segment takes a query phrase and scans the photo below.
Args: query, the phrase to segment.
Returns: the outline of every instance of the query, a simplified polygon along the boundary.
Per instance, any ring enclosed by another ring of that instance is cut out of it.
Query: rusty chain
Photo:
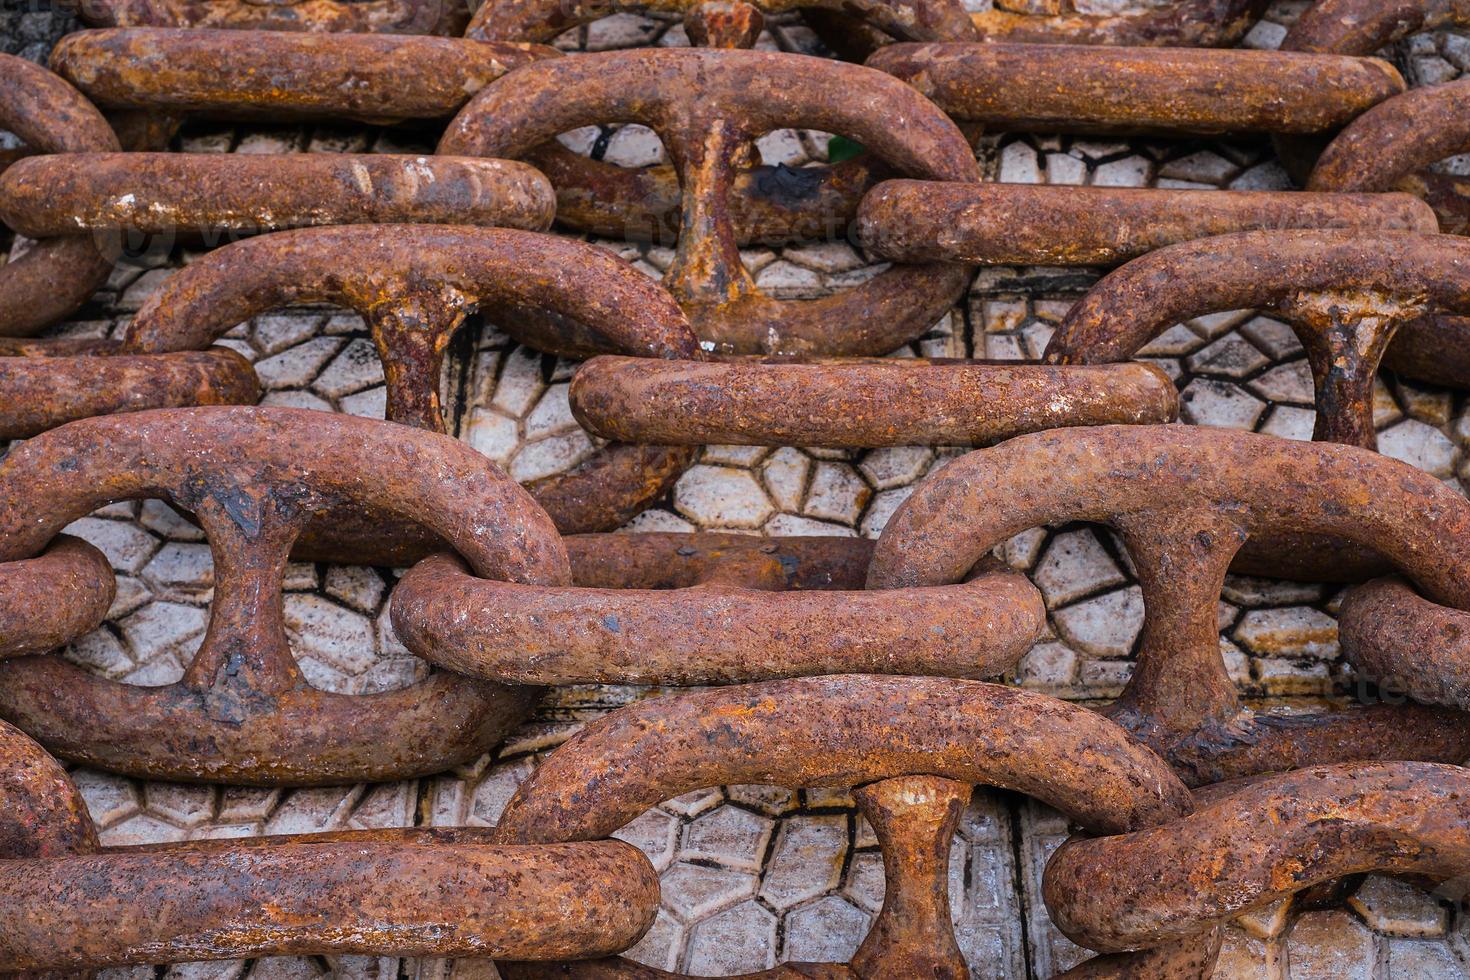
[[[1412,91],[1373,51],[1413,33],[1470,22],[1460,0],[1319,0],[1274,52],[1201,49],[1235,42],[1263,11],[1260,0],[1192,0],[1133,15],[1080,14],[1069,0],[1005,0],[972,16],[954,2],[492,2],[470,11],[442,1],[86,0],[87,30],[58,44],[51,72],[0,55],[0,123],[25,144],[0,158],[0,222],[37,243],[0,271],[0,439],[18,439],[0,459],[0,716],[0,793],[0,971],[87,971],[106,966],[296,954],[492,957],[506,978],[676,977],[620,958],[654,923],[660,883],[646,856],[612,836],[651,806],[689,791],[736,782],[850,788],[883,853],[885,902],[850,963],[780,965],[768,977],[968,977],[949,918],[949,846],[976,785],[1016,790],[1061,810],[1076,832],[1048,861],[1041,897],[1063,934],[1098,954],[1065,977],[1204,978],[1212,974],[1227,921],[1294,894],[1372,870],[1439,884],[1470,875],[1464,759],[1470,755],[1470,503],[1432,476],[1374,453],[1373,384],[1380,365],[1461,388],[1470,384],[1464,193],[1428,165],[1464,149],[1464,82]],[[291,787],[435,774],[484,754],[529,716],[541,685],[727,685],[648,698],[591,721],[532,770],[494,829],[383,830],[102,848],[80,793],[52,756],[142,777]],[[665,533],[606,534],[661,498],[707,444],[846,448],[987,445],[930,473],[876,540]],[[203,529],[215,561],[209,629],[180,682],[155,689],[101,680],[55,653],[105,620],[118,585],[105,555],[62,530],[104,505],[160,498]],[[1119,699],[1102,711],[981,680],[1010,674],[1046,628],[1041,593],[991,554],[1020,531],[1076,520],[1111,526],[1127,551],[1146,604],[1136,668]],[[522,487],[447,431],[438,391],[449,339],[476,310],[536,350],[592,358],[571,379],[571,410],[590,433],[614,441],[576,471]],[[982,128],[1045,132],[1274,135],[1308,192],[1142,191],[984,184],[969,139]],[[1342,650],[1385,703],[1285,717],[1247,708],[1222,660],[1216,604],[1229,570],[1358,583],[1341,605]],[[1273,311],[1297,333],[1316,386],[1315,443],[1175,425],[1179,399],[1167,374],[1134,357],[1174,323],[1240,307]],[[354,698],[315,689],[296,662],[283,624],[281,582],[289,557],[409,564],[388,606],[396,634],[431,667],[412,687]],[[254,405],[261,387],[246,359],[212,343],[259,313],[310,303],[347,307],[365,319],[387,380],[386,421]],[[872,357],[916,338],[966,292],[974,265],[1116,266],[1067,313],[1039,364]],[[182,117],[447,122],[437,154],[194,155],[137,151]],[[117,340],[32,337],[75,312],[108,276],[120,241],[151,236],[216,245],[156,291]],[[871,255],[899,264],[842,295],[803,302],[765,296],[740,261],[741,245],[843,236],[849,223]],[[695,49],[562,55],[547,45],[564,30],[630,8],[682,15]],[[554,137],[584,124],[644,123],[662,137],[673,166],[625,171],[571,152]],[[835,132],[866,148],[856,160],[802,169],[755,166],[755,139],[787,126]],[[764,18],[797,9],[855,65],[751,49]],[[678,245],[662,286],[601,247],[543,234],[555,218],[568,228]]]

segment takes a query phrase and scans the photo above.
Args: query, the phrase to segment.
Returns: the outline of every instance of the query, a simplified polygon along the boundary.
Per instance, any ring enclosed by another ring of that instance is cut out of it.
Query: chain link
[[[1372,870],[1457,889],[1469,873],[1470,502],[1433,476],[1375,453],[1374,392],[1380,365],[1458,388],[1470,385],[1470,302],[1461,187],[1430,166],[1464,148],[1464,82],[1415,90],[1373,52],[1412,33],[1470,23],[1464,2],[1319,0],[1276,51],[1227,50],[1263,13],[1261,0],[1201,0],[1101,16],[1062,0],[1006,0],[973,15],[951,0],[737,3],[493,0],[473,12],[448,2],[88,0],[85,30],[61,40],[47,69],[0,54],[0,124],[23,144],[0,157],[0,222],[34,243],[0,270],[0,439],[14,440],[0,463],[0,765],[0,971],[53,971],[288,954],[492,958],[506,978],[673,977],[621,958],[654,924],[661,886],[649,858],[613,836],[660,801],[721,783],[850,788],[883,854],[885,901],[850,963],[779,965],[769,977],[968,977],[951,921],[948,861],[958,822],[976,785],[1015,790],[1060,810],[1075,833],[1048,861],[1041,897],[1063,934],[1097,954],[1065,977],[1208,978],[1232,918]],[[495,828],[377,830],[105,848],[61,759],[139,777],[266,786],[317,786],[439,773],[491,751],[530,715],[545,685],[722,686],[650,696],[591,721],[532,770]],[[614,531],[666,495],[706,444],[821,447],[980,446],[931,473],[894,512],[877,540]],[[214,564],[208,631],[179,682],[153,688],[102,680],[55,652],[106,620],[119,588],[106,555],[63,530],[103,506],[160,499],[207,537]],[[1101,711],[1002,684],[1047,628],[1042,592],[993,555],[1019,533],[1073,520],[1111,526],[1126,549],[1145,602],[1136,668],[1119,697]],[[478,311],[530,349],[589,360],[570,381],[570,411],[603,445],[578,470],[520,485],[448,430],[440,387],[451,337]],[[982,131],[1271,135],[1305,192],[1211,192],[986,184],[972,143]],[[1341,646],[1382,702],[1293,715],[1257,713],[1244,703],[1221,652],[1217,606],[1230,570],[1353,584],[1341,607]],[[1239,308],[1272,310],[1305,348],[1317,406],[1314,442],[1176,424],[1181,401],[1167,373],[1139,357],[1175,323]],[[281,596],[289,560],[405,565],[388,607],[396,635],[431,669],[407,689],[349,697],[312,686],[288,640]],[[245,357],[217,342],[260,313],[324,303],[361,315],[387,379],[384,420],[257,404],[262,385]],[[917,338],[967,293],[977,265],[1116,266],[1071,307],[1037,363],[877,358]],[[436,154],[212,155],[160,152],[186,117],[447,124]],[[41,335],[85,305],[127,249],[146,239],[215,245],[151,294],[118,340]],[[835,296],[797,301],[768,294],[743,264],[741,246],[816,238],[855,242],[893,266]],[[696,47],[561,54],[561,33],[629,9],[680,17]],[[649,126],[672,165],[626,169],[570,151],[558,134],[613,122]],[[757,140],[786,126],[836,134],[856,145],[853,158],[800,169],[758,163]],[[866,65],[753,49],[766,24],[801,12],[831,46]],[[572,230],[676,246],[661,284],[598,245],[547,234],[554,220]]]

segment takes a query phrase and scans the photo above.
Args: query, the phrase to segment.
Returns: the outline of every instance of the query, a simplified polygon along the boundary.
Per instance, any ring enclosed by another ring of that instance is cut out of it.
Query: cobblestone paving
[[[663,904],[656,926],[631,954],[650,966],[726,976],[791,960],[847,960],[883,900],[881,861],[871,832],[847,793],[724,786],[666,801],[618,834],[646,851],[662,874]],[[146,783],[82,769],[73,773],[108,844],[410,825],[491,825],[534,763],[589,718],[656,690],[575,686],[550,693],[536,717],[493,757],[433,779],[366,787],[279,791]],[[876,535],[916,482],[963,449],[898,448],[863,452],[710,446],[665,501],[631,523],[634,530],[728,529],[753,534]],[[1401,881],[1370,877],[1345,901],[1324,909],[1272,908],[1243,918],[1230,929],[1218,977],[1301,979],[1465,976],[1470,928],[1460,911]],[[107,624],[66,651],[68,657],[107,677],[151,686],[176,680],[206,627],[213,565],[200,533],[158,502],[107,507],[70,529],[105,550],[118,574],[120,592]],[[1053,930],[1039,898],[1040,869],[1067,829],[1055,812],[1012,794],[980,790],[966,813],[950,859],[955,926],[976,978],[1046,977],[1085,956]],[[1128,677],[1143,607],[1126,555],[1108,532],[1078,525],[1022,534],[1005,548],[1007,560],[1027,570],[1047,599],[1050,630],[1008,681],[1078,701],[1113,697]],[[518,346],[489,325],[471,324],[457,340],[443,381],[452,430],[524,481],[575,466],[596,447],[569,414],[566,384],[575,365]],[[1144,351],[1177,379],[1187,421],[1309,438],[1313,419],[1310,376],[1300,347],[1284,324],[1243,311],[1179,324]],[[1236,679],[1259,709],[1309,710],[1352,689],[1337,647],[1333,588],[1231,577],[1220,604],[1221,643]],[[1037,183],[1269,189],[1289,186],[1265,143],[1133,142],[1005,135],[985,137],[978,150],[990,180]],[[293,647],[313,685],[361,694],[406,685],[425,670],[395,639],[385,609],[395,570],[300,564],[289,569],[285,610]],[[382,371],[357,317],[322,309],[265,315],[233,331],[225,341],[254,361],[271,403],[382,417]],[[900,355],[1034,358],[1069,305],[1098,275],[1086,270],[985,269],[967,299]],[[1465,473],[1470,424],[1463,398],[1389,379],[1379,385],[1376,414],[1381,450],[1457,485]],[[427,151],[433,133],[322,127],[246,131],[195,123],[178,146],[190,152]],[[260,961],[105,971],[105,977],[495,976],[489,964],[277,957]],[[761,287],[796,299],[839,289],[878,271],[844,243],[745,251]],[[179,247],[124,268],[62,334],[111,334],[193,252]],[[559,43],[588,50],[687,43],[677,22],[621,14],[571,34]],[[1470,42],[1453,34],[1416,39],[1391,54],[1416,84],[1449,80],[1470,63]],[[661,160],[662,148],[649,130],[628,126],[584,129],[563,138],[572,147],[630,167]],[[69,22],[64,15],[0,7],[0,49],[39,58]],[[796,165],[824,159],[825,135],[784,131],[760,141],[765,160]],[[1246,43],[1271,48],[1304,2],[1278,3]],[[764,47],[810,51],[815,39],[795,22],[780,20],[761,40]],[[603,243],[657,277],[670,261],[667,248]]]

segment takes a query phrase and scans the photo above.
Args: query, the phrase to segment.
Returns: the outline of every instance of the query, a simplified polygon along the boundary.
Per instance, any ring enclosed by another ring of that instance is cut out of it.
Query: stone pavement
[[[883,899],[881,863],[872,835],[847,793],[724,786],[666,801],[619,834],[645,850],[663,875],[663,908],[657,924],[631,955],[650,965],[708,975],[734,974],[789,960],[846,960]],[[107,844],[365,827],[491,825],[534,763],[589,717],[657,691],[589,686],[553,691],[537,714],[496,756],[436,778],[369,787],[276,791],[147,783],[80,769],[73,770]],[[709,447],[664,502],[629,525],[634,530],[722,529],[759,534],[875,535],[917,481],[963,449],[810,450]],[[1470,928],[1458,909],[1404,883],[1372,877],[1328,908],[1277,907],[1246,917],[1231,928],[1218,976],[1284,979],[1462,977]],[[106,625],[69,648],[66,656],[105,676],[150,686],[175,681],[205,631],[213,567],[201,534],[159,503],[107,507],[70,529],[104,549],[119,575],[118,598]],[[977,978],[1047,977],[1083,956],[1052,929],[1039,898],[1040,867],[1067,830],[1055,813],[1011,793],[982,790],[975,795],[952,851],[950,884],[958,936]],[[1140,593],[1119,544],[1103,530],[1079,525],[1023,534],[1005,548],[1005,558],[1028,571],[1046,597],[1051,631],[1008,681],[1079,701],[1113,697],[1127,678],[1142,613]],[[575,466],[596,446],[569,415],[566,384],[575,365],[518,346],[488,324],[471,323],[454,342],[443,385],[454,431],[524,481]],[[1242,310],[1176,326],[1146,350],[1180,384],[1187,421],[1309,438],[1313,419],[1311,382],[1302,350],[1284,324]],[[1334,588],[1231,577],[1220,605],[1221,643],[1238,682],[1259,709],[1308,711],[1352,688],[1337,648]],[[1005,135],[985,137],[978,150],[989,179],[1035,183],[1271,189],[1288,186],[1265,142],[1129,141]],[[396,570],[301,564],[289,571],[285,612],[294,648],[312,684],[361,694],[406,685],[425,670],[395,639],[385,609]],[[383,373],[357,316],[324,309],[265,315],[235,330],[226,341],[254,361],[271,403],[382,417]],[[964,301],[900,356],[1034,357],[1076,295],[1098,277],[1086,270],[986,269]],[[1458,485],[1467,468],[1470,423],[1462,397],[1389,379],[1378,387],[1380,449]],[[187,152],[429,151],[432,132],[344,127],[236,128],[193,122],[178,143]],[[495,976],[489,964],[280,958],[260,961],[107,971],[106,977]],[[763,289],[788,297],[816,296],[861,280],[879,269],[845,243],[744,252]],[[190,254],[178,249],[119,270],[103,292],[59,334],[113,334]],[[562,46],[592,49],[686,42],[676,22],[620,14],[568,36]],[[1470,63],[1470,43],[1448,34],[1416,40],[1391,53],[1414,82],[1444,82]],[[583,129],[564,138],[573,147],[631,167],[656,161],[663,149],[649,131],[630,126]],[[37,59],[68,21],[61,15],[0,9],[0,39]],[[784,130],[760,141],[767,163],[823,160],[826,136]],[[810,51],[816,40],[800,25],[778,17],[762,46]],[[1302,3],[1278,3],[1247,42],[1272,47]],[[670,260],[667,248],[602,243],[657,276]]]

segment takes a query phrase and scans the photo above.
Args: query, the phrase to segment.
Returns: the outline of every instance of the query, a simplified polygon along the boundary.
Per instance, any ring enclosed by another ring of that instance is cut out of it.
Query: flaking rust
[[[50,652],[96,628],[103,621],[116,593],[116,579],[105,556],[93,546],[80,539],[61,534],[39,556],[0,563],[0,658],[10,658]]]
[[[958,581],[991,549],[1029,528],[1077,520],[1106,524],[1117,530],[1137,572],[1145,607],[1136,668],[1109,715],[1164,755],[1191,785],[1320,763],[1383,759],[1459,762],[1470,753],[1470,729],[1460,711],[1432,707],[1382,704],[1308,717],[1258,715],[1244,709],[1221,656],[1216,609],[1225,574],[1236,554],[1251,537],[1285,531],[1338,537],[1378,552],[1437,598],[1458,608],[1470,608],[1470,507],[1463,496],[1413,467],[1356,447],[1288,441],[1256,434],[1196,427],[1118,426],[1059,430],[1018,438],[955,460],[922,484],[891,518],[878,542],[869,576],[870,589],[914,588]]]
[[[51,53],[51,68],[103,108],[243,119],[334,119],[379,123],[409,119],[445,119],[455,114],[475,92],[508,72],[537,59],[558,57],[556,49],[541,45],[438,37],[361,34],[311,34],[265,31],[250,34],[246,45],[237,31],[207,29],[117,28],[74,32],[61,39]]]
[[[19,233],[32,237],[109,233],[172,234],[189,241],[218,232],[239,235],[311,226],[367,223],[489,225],[540,231],[550,227],[555,211],[555,197],[547,178],[526,164],[509,161],[389,154],[189,154],[136,152],[109,154],[80,153],[32,157],[19,161],[0,176],[0,220]]]
[[[7,870],[0,884],[0,971],[83,970],[109,966],[283,955],[488,956],[553,959],[607,955],[637,942],[657,913],[658,876],[646,858],[633,846],[617,841],[525,846],[495,845],[492,831],[477,829],[387,829],[101,848],[83,799],[61,766],[25,734],[0,721],[0,856]],[[383,888],[385,880],[412,887]]]
[[[1339,620],[1340,639],[1344,656],[1360,677],[1371,680],[1383,698],[1410,698],[1424,704],[1446,705],[1470,711],[1470,613],[1437,603],[1418,594],[1408,581],[1394,577],[1375,580],[1350,591],[1343,602]]]
[[[1073,941],[1099,951],[1127,950],[1180,940],[1311,887],[1360,872],[1407,875],[1456,886],[1440,895],[1460,902],[1470,862],[1470,772],[1458,765],[1400,762],[1309,767],[1236,786],[1212,787],[1198,793],[1195,813],[1165,825],[1119,836],[1068,840],[1047,862],[1042,891],[1053,921]]]
[[[879,257],[905,262],[946,261],[991,265],[1110,266],[1137,259],[1153,251],[1192,240],[1240,232],[1322,229],[1352,231],[1367,235],[1386,230],[1434,234],[1439,228],[1430,207],[1408,194],[1268,192],[1011,184],[894,180],[882,182],[864,197],[858,214],[857,234],[864,246]]]
[[[180,682],[156,688],[106,681],[53,656],[9,660],[0,665],[0,712],[64,757],[141,777],[273,785],[323,784],[400,778],[442,770],[484,752],[526,716],[534,692],[437,672],[407,689],[357,697],[324,692],[308,685],[292,654],[282,618],[281,580],[292,544],[303,529],[337,509],[354,508],[383,519],[417,523],[469,560],[481,575],[549,585],[568,583],[566,552],[549,519],[517,485],[472,449],[446,436],[349,416],[300,410],[226,407],[164,410],[76,421],[14,447],[0,465],[0,561],[13,562],[39,555],[62,527],[110,502],[160,497],[192,516],[205,529],[214,557],[214,596],[208,633]]]
[[[984,40],[992,41],[1137,46],[1195,47],[1229,47],[1241,39],[1267,8],[1269,0],[1185,0],[1115,13],[1083,12],[1074,0],[998,0],[990,9],[973,13],[972,22]]]
[[[948,896],[948,856],[957,820],[975,785],[999,786],[1036,796],[1095,833],[1114,834],[1163,824],[1192,810],[1190,794],[1162,760],[1099,714],[1046,696],[979,682],[936,678],[849,675],[767,682],[666,696],[625,707],[587,725],[541,764],[519,788],[496,829],[500,843],[602,840],[660,801],[707,786],[755,783],[789,787],[850,787],[882,846],[887,885],[883,909],[850,964],[794,964],[755,974],[761,977],[931,977],[959,980],[970,974],[952,933]],[[622,960],[596,960],[580,964],[497,963],[510,980],[674,977]],[[1156,963],[1198,960],[1203,942],[1210,967],[1216,950],[1207,939],[1153,954]]]
[[[662,569],[621,559],[625,554],[668,549],[674,536],[661,534],[651,545],[640,542],[641,535],[616,534],[570,538],[568,543],[598,570],[621,570],[614,581],[594,572],[600,586],[545,587],[486,580],[468,574],[463,563],[445,554],[427,559],[406,574],[392,593],[394,631],[409,649],[433,663],[462,674],[525,684],[716,684],[820,674],[873,673],[993,678],[1010,669],[1039,637],[1046,619],[1040,594],[1022,575],[997,565],[987,566],[966,582],[945,588],[881,594],[854,589],[850,570],[837,587],[789,589],[804,565],[821,564],[835,549],[825,538],[730,539],[696,534],[683,537]],[[843,571],[865,567],[871,544],[857,539],[843,539],[850,556]]]
[[[815,58],[752,51],[659,49],[608,52],[526,66],[507,84],[489,85],[454,119],[439,146],[439,153],[520,158],[565,130],[614,120],[646,124],[660,134],[678,172],[684,195],[678,247],[664,283],[688,314],[700,338],[718,351],[752,353],[885,354],[925,331],[965,290],[969,270],[949,263],[895,268],[843,293],[807,301],[777,301],[761,292],[741,261],[728,195],[752,141],[770,130],[796,125],[851,137],[903,174],[929,179],[973,181],[981,177],[973,153],[954,123],[911,89],[869,69]],[[887,110],[878,118],[870,109],[880,99]]]
[[[1265,309],[1289,324],[1304,347],[1314,382],[1316,411],[1313,439],[1375,449],[1374,385],[1380,361],[1397,345],[1399,332],[1421,322],[1427,311],[1470,311],[1469,241],[1449,235],[1333,231],[1242,232],[1166,247],[1131,262],[1102,280],[1073,307],[1049,343],[1044,359],[1058,364],[1089,364],[1127,361],[1172,325],[1207,314],[1247,308]],[[1285,530],[1255,535],[1235,561],[1236,571],[1317,581],[1361,580],[1384,570],[1384,562],[1372,552],[1338,540],[1307,537]]]
[[[935,359],[795,359],[724,358],[704,362],[670,361],[604,356],[587,361],[573,377],[570,396],[573,412],[588,430],[604,438],[681,445],[719,444],[861,448],[916,445],[971,446],[990,444],[1026,432],[1061,426],[1172,422],[1178,415],[1178,398],[1172,381],[1156,366],[1138,363],[1083,367]]]
[[[1309,176],[1308,187],[1315,190],[1369,192],[1406,191],[1424,199],[1435,211],[1442,231],[1463,236],[1470,232],[1470,186],[1463,178],[1430,170],[1430,164],[1460,153],[1470,139],[1470,84],[1459,81],[1412,90],[1378,105],[1353,121],[1326,147]],[[1404,325],[1386,357],[1386,364],[1405,376],[1462,389],[1470,384],[1470,320],[1451,311],[1432,311]],[[1462,22],[1470,23],[1469,6]]]
[[[638,356],[700,359],[705,356],[687,320],[669,295],[627,263],[601,248],[560,237],[510,229],[433,225],[399,226],[362,225],[297,230],[258,237],[218,249],[174,275],[143,307],[127,328],[124,350],[149,353],[199,349],[259,312],[302,303],[328,303],[356,310],[368,323],[385,370],[388,419],[437,432],[445,431],[439,393],[444,351],[467,315],[479,308],[515,338],[541,350],[577,354],[588,344]],[[530,488],[564,533],[609,530],[626,522],[663,494],[694,460],[692,448],[616,444],[604,447],[574,471],[535,482]],[[369,524],[366,544],[345,525],[313,555],[355,560],[386,532]]]
[[[0,267],[0,336],[29,336],[66,317],[88,300],[109,274],[113,265],[88,238],[43,239],[22,256]],[[14,133],[30,152],[48,154],[118,151],[118,140],[105,119],[87,99],[63,79],[26,60],[10,55],[0,55],[0,128]],[[14,159],[0,161],[0,175],[15,165]]]
[[[211,28],[270,31],[378,33],[414,35],[430,34],[459,35],[468,19],[467,5],[461,0],[364,0],[355,3],[342,0],[275,0],[265,3],[248,0],[77,0],[78,12],[87,23],[99,27],[144,27]]]
[[[1380,59],[1267,51],[1172,48],[1120,48],[1071,45],[929,43],[891,45],[875,53],[866,64],[909,82],[953,118],[1011,131],[1186,135],[1265,133],[1312,134],[1339,128],[1370,107],[1405,90],[1404,81],[1393,67]],[[1045,84],[1014,85],[1017,76],[1045,80]]]
[[[57,356],[0,356],[0,391],[6,396],[0,403],[0,439],[24,439],[72,421],[98,416],[152,409],[201,405],[255,404],[262,389],[251,365],[235,350],[214,346],[205,351],[133,356],[115,354],[109,346],[99,351]],[[49,341],[40,341],[41,349],[59,355]]]

